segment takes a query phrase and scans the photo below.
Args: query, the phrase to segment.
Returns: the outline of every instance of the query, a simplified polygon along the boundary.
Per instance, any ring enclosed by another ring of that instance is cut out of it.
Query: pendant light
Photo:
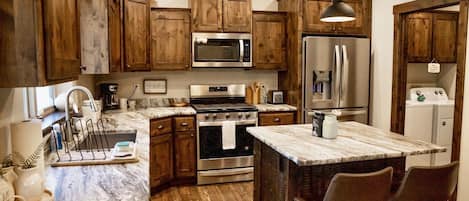
[[[330,5],[321,15],[321,19],[319,19],[323,22],[343,22],[352,21],[356,19],[356,17],[355,12],[351,6],[343,2],[343,0],[332,0],[332,5]]]

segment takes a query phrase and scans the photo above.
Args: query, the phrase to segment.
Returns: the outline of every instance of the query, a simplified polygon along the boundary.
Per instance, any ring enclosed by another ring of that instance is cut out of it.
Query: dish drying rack
[[[114,164],[131,163],[138,162],[135,143],[133,146],[132,154],[126,157],[119,158],[113,157],[113,144],[110,144],[103,120],[99,119],[94,123],[93,119],[72,118],[59,124],[59,132],[55,129],[52,130],[51,138],[50,138],[52,146],[55,146],[52,151],[56,158],[51,164],[52,167],[65,166],[99,165]]]

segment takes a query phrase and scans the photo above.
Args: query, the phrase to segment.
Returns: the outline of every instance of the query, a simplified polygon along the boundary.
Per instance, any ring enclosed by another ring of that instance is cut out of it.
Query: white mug
[[[136,109],[136,101],[134,100],[130,100],[129,102],[128,100],[128,105],[130,110],[132,110],[132,111]]]
[[[127,105],[128,101],[127,98],[121,98],[120,101],[120,107],[122,111],[127,111],[128,105],[128,103]]]

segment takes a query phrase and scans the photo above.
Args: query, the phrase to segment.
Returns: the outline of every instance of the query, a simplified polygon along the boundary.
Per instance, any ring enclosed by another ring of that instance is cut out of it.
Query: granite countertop
[[[286,112],[297,111],[297,108],[293,106],[285,104],[258,104],[254,106],[256,106],[259,112]]]
[[[46,188],[52,191],[55,196],[55,200],[66,201],[136,201],[149,200],[150,196],[149,181],[149,146],[150,142],[149,131],[149,120],[155,118],[160,118],[181,115],[191,115],[195,114],[195,110],[190,107],[177,108],[165,107],[159,108],[151,108],[125,112],[114,112],[101,115],[107,130],[137,130],[137,146],[139,162],[120,165],[79,166],[71,167],[47,167],[46,172]]]
[[[421,141],[413,140],[404,136],[390,132],[386,132],[379,129],[355,122],[345,122],[339,124],[338,138],[333,140],[316,137],[312,135],[312,124],[262,127],[252,127],[247,129],[249,133],[284,156],[300,166],[305,166],[320,165],[369,160],[403,157],[411,155],[416,155],[443,152],[447,149],[436,145]]]

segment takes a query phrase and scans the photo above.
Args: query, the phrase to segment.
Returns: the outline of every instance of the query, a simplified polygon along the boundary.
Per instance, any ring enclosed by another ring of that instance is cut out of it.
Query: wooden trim
[[[466,59],[467,37],[469,0],[417,0],[415,1],[394,6],[394,32],[395,36],[394,41],[393,80],[391,126],[391,131],[403,134],[404,132],[406,91],[407,77],[407,42],[405,36],[405,17],[410,13],[445,7],[459,4],[460,6],[458,30],[457,55],[456,93],[455,98],[454,123],[452,149],[452,161],[458,161],[460,158],[460,150],[463,114],[464,88]],[[457,192],[453,196],[452,200],[456,200]]]
[[[432,9],[434,9],[446,7],[459,4],[461,2],[466,0],[417,0],[410,2],[401,4],[394,6],[393,11],[394,14],[403,14]]]

